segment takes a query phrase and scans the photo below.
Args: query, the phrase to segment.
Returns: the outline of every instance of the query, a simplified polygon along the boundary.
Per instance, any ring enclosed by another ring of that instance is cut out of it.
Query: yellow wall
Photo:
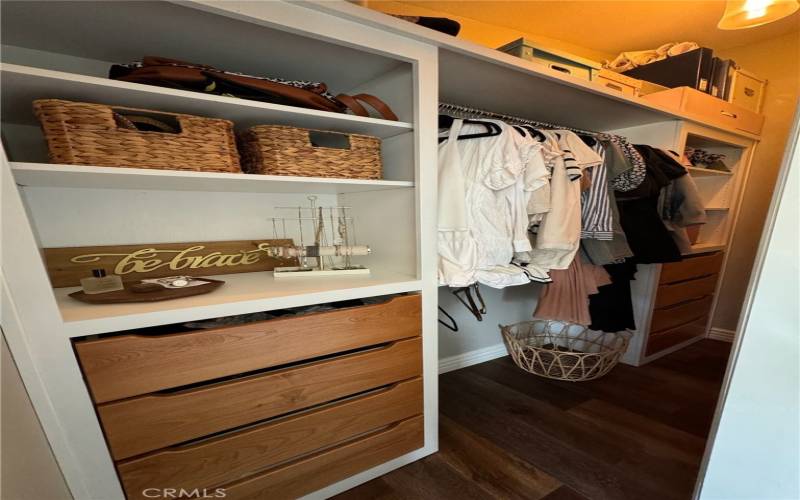
[[[800,94],[800,35],[795,33],[755,44],[725,50],[721,53],[752,73],[768,80],[762,112],[766,115],[761,141],[757,148],[752,165],[749,181],[745,187],[741,209],[729,255],[728,271],[723,278],[717,310],[712,325],[718,328],[735,330],[744,298],[768,208],[774,191],[774,187]]]
[[[418,5],[411,5],[396,1],[373,0],[368,2],[360,2],[369,8],[386,13],[402,15],[416,15],[438,17],[446,17],[458,21],[461,25],[461,30],[458,35],[459,38],[492,48],[496,48],[523,37],[552,49],[561,50],[589,59],[601,62],[606,59],[612,59],[617,54],[610,54],[555,39],[524,32],[509,28],[485,23],[469,18],[463,17],[449,13],[444,13],[422,7]]]

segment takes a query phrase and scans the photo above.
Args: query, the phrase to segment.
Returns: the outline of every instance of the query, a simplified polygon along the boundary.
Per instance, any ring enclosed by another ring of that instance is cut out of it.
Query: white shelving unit
[[[231,120],[240,128],[263,124],[291,125],[306,128],[372,135],[385,139],[413,131],[413,123],[363,117],[254,101],[114,80],[98,77],[13,64],[4,63],[0,69],[0,78],[3,82],[2,108],[4,121],[10,123],[39,126],[31,110],[31,102],[42,97],[96,103],[112,103],[117,106],[162,110]]]
[[[691,253],[725,249],[731,236],[756,137],[698,123],[698,119],[511,56],[343,2],[222,2],[200,0],[180,2],[2,2],[2,122],[6,157],[2,161],[3,254],[3,329],[47,437],[75,498],[122,499],[122,491],[70,342],[74,337],[218,316],[403,292],[422,293],[425,406],[425,447],[317,492],[315,497],[328,497],[437,450],[437,373],[438,368],[436,250],[436,105],[439,100],[591,130],[616,131],[636,141],[682,151],[690,135],[740,153],[733,172],[692,171],[715,221]],[[381,136],[385,180],[373,181],[197,173],[47,164],[45,146],[29,105],[36,98],[59,98],[227,118],[241,127],[265,122]],[[343,203],[354,208],[360,241],[371,245],[374,253],[365,260],[373,275],[321,281],[274,282],[267,272],[221,276],[228,283],[212,294],[158,304],[136,304],[94,308],[67,298],[70,289],[52,290],[38,250],[46,247],[262,238],[270,235],[266,221],[276,206],[305,203],[308,195],[317,195],[321,204]],[[399,123],[107,80],[105,76],[111,62],[136,60],[146,54],[162,55],[249,74],[323,81],[336,93],[374,93],[386,101],[400,117]],[[487,297],[492,312],[505,324],[529,318],[535,292],[526,289]],[[633,283],[637,324],[648,324],[658,277],[656,266],[647,266]],[[462,329],[456,342],[479,353],[488,348]],[[461,325],[474,321],[464,310],[454,315]]]
[[[142,328],[178,322],[281,309],[376,296],[418,291],[422,289],[422,282],[414,277],[383,271],[376,271],[367,276],[342,276],[323,280],[311,278],[276,281],[270,272],[245,273],[222,275],[214,275],[214,279],[225,281],[224,285],[213,293],[184,298],[179,300],[147,303],[109,304],[102,307],[77,301],[67,296],[81,287],[59,288],[55,290],[55,298],[64,321],[65,332],[71,337]]]
[[[2,3],[2,65],[0,69],[0,97],[3,140],[2,174],[3,254],[3,330],[51,446],[75,499],[122,499],[123,492],[72,347],[74,338],[225,316],[409,292],[421,294],[425,431],[424,447],[316,492],[318,496],[330,496],[437,450],[437,370],[435,206],[435,171],[427,167],[435,156],[436,48],[288,2],[85,2],[34,1]],[[292,177],[49,164],[44,140],[31,106],[34,99],[62,99],[228,119],[239,129],[263,123],[376,136],[382,139],[383,180]],[[358,242],[370,245],[373,253],[359,261],[371,268],[371,275],[277,281],[267,272],[219,275],[226,284],[209,294],[162,302],[95,306],[68,297],[77,288],[51,288],[39,250],[52,247],[271,238],[276,206],[306,205],[313,194],[319,204],[353,206]],[[112,62],[132,61],[150,53],[249,74],[326,82],[332,92],[377,94],[401,118],[397,122],[110,80],[106,76]]]
[[[11,166],[17,184],[24,187],[43,187],[142,190],[247,193],[302,193],[337,194],[409,188],[414,188],[414,181],[371,180],[223,173],[125,168],[67,165],[39,163],[11,162]]]

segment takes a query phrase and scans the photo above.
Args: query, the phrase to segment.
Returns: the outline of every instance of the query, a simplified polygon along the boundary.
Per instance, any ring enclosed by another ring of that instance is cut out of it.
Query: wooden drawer
[[[705,330],[708,320],[708,316],[703,316],[693,321],[662,332],[652,333],[649,335],[645,352],[648,356],[696,337],[704,336],[706,332]]]
[[[290,459],[322,449],[362,434],[380,429],[394,422],[422,414],[423,410],[423,398],[422,379],[415,378],[369,394],[256,426],[248,429],[190,445],[167,449],[119,463],[118,468],[128,499],[144,498],[142,491],[148,488],[183,488],[189,490],[215,487],[263,470]]]
[[[693,321],[703,317],[707,317],[710,311],[713,299],[713,296],[707,296],[700,299],[686,302],[666,308],[654,309],[650,327],[651,333],[667,330]]]
[[[100,405],[97,409],[113,457],[118,460],[312,406],[421,375],[422,370],[421,339],[415,338],[396,342],[384,347],[289,368],[271,371],[234,380],[171,393],[148,395]]]
[[[691,300],[695,300],[714,293],[719,274],[715,274],[701,278],[668,284],[663,284],[658,287],[654,308],[663,308]]]
[[[420,295],[410,295],[395,298],[385,303],[259,322],[217,329],[155,336],[127,335],[77,342],[75,348],[86,379],[96,403],[101,403],[228,376],[419,335],[421,330]]]
[[[643,98],[660,105],[693,115],[699,120],[722,127],[759,135],[763,126],[764,116],[732,103],[727,102],[695,89],[684,87],[679,87],[643,96]]]
[[[724,254],[723,252],[716,252],[687,258],[682,261],[678,262],[663,264],[661,270],[659,281],[660,284],[689,280],[711,275],[716,274],[720,271],[722,265]]]
[[[380,464],[420,448],[424,445],[424,424],[422,415],[393,424],[385,429],[323,451],[299,459],[282,466],[224,486],[227,500],[283,500],[295,499]]]

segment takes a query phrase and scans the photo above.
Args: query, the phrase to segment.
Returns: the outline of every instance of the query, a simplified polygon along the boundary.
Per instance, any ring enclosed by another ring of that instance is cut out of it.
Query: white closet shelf
[[[732,176],[734,172],[727,172],[698,167],[686,167],[688,171],[692,173],[696,176]]]
[[[56,288],[54,292],[64,323],[65,331],[69,337],[89,335],[210,318],[347,300],[398,293],[420,291],[423,283],[414,276],[372,269],[372,274],[368,276],[350,276],[319,278],[294,278],[275,280],[271,272],[244,273],[212,276],[226,282],[220,288],[208,294],[159,302],[94,305],[80,302],[67,295],[80,289],[80,287]]]
[[[166,170],[52,164],[11,162],[16,183],[21,186],[108,189],[218,192],[338,194],[414,187],[414,183],[409,181],[373,180],[286,176]]]
[[[207,94],[114,80],[12,64],[2,64],[0,74],[2,81],[2,121],[30,125],[38,125],[31,107],[32,100],[52,98],[181,113],[232,120],[239,129],[262,124],[288,125],[305,128],[371,135],[385,139],[414,130],[411,123],[363,117]]]

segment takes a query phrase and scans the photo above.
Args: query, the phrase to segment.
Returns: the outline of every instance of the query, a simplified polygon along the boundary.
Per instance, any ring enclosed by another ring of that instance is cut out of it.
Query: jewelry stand
[[[268,246],[262,249],[272,257],[281,258],[297,258],[299,265],[290,267],[275,267],[274,278],[285,278],[305,276],[317,276],[370,275],[370,270],[364,266],[352,264],[352,256],[365,256],[370,254],[371,250],[369,246],[357,244],[354,221],[350,213],[351,207],[339,206],[326,207],[316,206],[316,196],[309,196],[310,207],[276,207],[276,210],[293,211],[298,216],[276,217],[271,218],[274,236],[300,243],[292,246]],[[304,230],[311,230],[313,234],[313,244],[305,244]],[[291,238],[290,233],[296,229],[296,238]],[[314,259],[315,265],[310,265],[309,259]]]

